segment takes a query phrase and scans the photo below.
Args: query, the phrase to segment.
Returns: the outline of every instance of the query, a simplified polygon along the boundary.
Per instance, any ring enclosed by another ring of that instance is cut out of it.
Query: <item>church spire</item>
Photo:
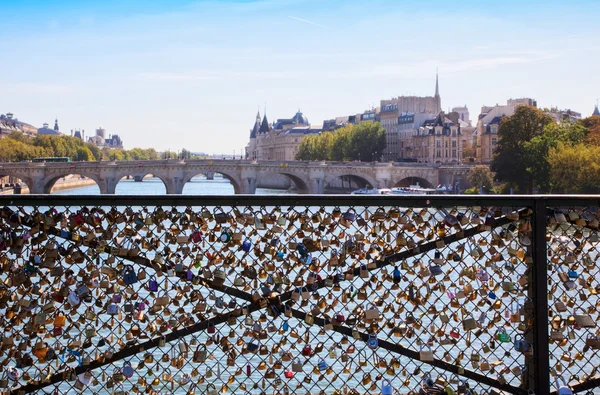
[[[598,99],[595,107],[595,109],[592,115],[595,116],[600,116],[600,113],[598,105]]]
[[[59,131],[59,127],[57,118],[55,119],[54,130],[58,132]]]
[[[436,67],[436,80],[435,93],[434,97],[436,106],[436,113],[440,113],[442,111],[441,102],[441,98],[439,92],[439,84],[438,71]]]

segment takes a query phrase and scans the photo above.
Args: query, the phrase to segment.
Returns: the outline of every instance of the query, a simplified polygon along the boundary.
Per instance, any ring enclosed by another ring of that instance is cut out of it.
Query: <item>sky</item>
[[[112,0],[79,2],[71,0],[0,0],[0,113],[11,112],[22,121],[38,126],[57,118],[62,132],[83,128],[90,137],[99,126],[122,137],[126,148],[140,147],[175,151],[184,148],[196,152],[238,154],[246,145],[258,109],[270,119],[290,118],[300,109],[314,126],[320,127],[324,119],[359,113],[378,105],[380,100],[402,95],[433,96],[437,68],[443,109],[467,104],[474,121],[483,105],[503,104],[510,98],[533,97],[540,107],[568,108],[590,116],[600,94],[600,4],[597,0],[547,1],[523,1],[505,0],[501,2],[416,0],[236,0],[206,1]]]

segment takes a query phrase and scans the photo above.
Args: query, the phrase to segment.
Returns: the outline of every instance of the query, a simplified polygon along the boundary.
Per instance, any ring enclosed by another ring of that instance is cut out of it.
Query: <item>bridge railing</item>
[[[123,392],[204,393],[384,394],[418,392],[431,378],[430,392],[493,394],[556,393],[555,378],[579,392],[598,387],[598,256],[598,197],[429,197],[409,198],[330,196],[95,197],[38,195],[2,197],[0,252],[0,308],[3,331],[0,352],[0,390],[9,393],[66,393],[70,390],[114,394]]]

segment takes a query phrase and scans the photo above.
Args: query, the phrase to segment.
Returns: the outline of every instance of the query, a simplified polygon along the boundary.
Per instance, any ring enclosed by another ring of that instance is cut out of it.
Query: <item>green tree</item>
[[[385,129],[377,122],[372,122],[362,122],[353,126],[350,135],[350,147],[347,160],[378,161],[386,146]]]
[[[490,170],[487,166],[476,166],[471,168],[468,176],[468,181],[478,192],[481,187],[483,187],[484,191],[488,193],[493,193],[493,178],[492,174]]]
[[[491,171],[494,172],[496,181],[514,183],[520,192],[532,193],[534,182],[533,175],[527,171],[531,164],[526,155],[524,145],[535,137],[541,135],[545,126],[553,122],[553,117],[536,108],[528,106],[517,106],[515,112],[512,116],[504,117],[501,121],[498,133],[498,141],[491,165]]]
[[[94,144],[90,143],[86,143],[85,145],[90,152],[91,152],[93,157],[92,160],[99,161],[103,160],[103,154],[99,147]]]
[[[591,116],[584,119],[580,122],[590,131],[586,137],[586,142],[593,145],[600,146],[600,116]]]
[[[75,160],[80,161],[89,161],[93,159],[93,155],[91,151],[86,147],[82,146],[77,148],[77,154]]]
[[[528,165],[527,172],[533,177],[534,185],[544,192],[552,192],[552,184],[550,176],[550,171],[551,167],[548,161],[548,153],[550,149],[555,147],[560,143],[567,145],[573,145],[578,144],[583,141],[588,131],[580,122],[568,122],[559,124],[554,123],[550,123],[545,126],[542,134],[534,137],[530,141],[523,143],[523,151]]]
[[[597,193],[600,189],[600,147],[583,143],[575,145],[571,145],[558,142],[557,146],[549,149],[548,160],[550,167],[550,174],[551,182],[558,191],[565,193]]]

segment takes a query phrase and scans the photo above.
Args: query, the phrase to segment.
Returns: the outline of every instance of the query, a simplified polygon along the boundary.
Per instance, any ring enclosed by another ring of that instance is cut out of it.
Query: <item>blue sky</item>
[[[590,114],[600,94],[600,23],[600,4],[596,1],[531,1],[524,4],[511,0],[489,4],[470,0],[457,2],[372,0],[368,1],[264,0],[248,1],[66,1],[0,1],[0,44],[3,50],[0,65],[0,113],[13,112],[19,119],[38,126],[58,117],[62,132],[83,128],[89,136],[99,125],[123,138],[126,148],[189,149],[195,151],[237,153],[245,146],[257,109],[266,106],[269,119],[291,117],[299,108],[315,126],[325,119],[361,112],[385,98],[406,94],[433,95],[436,68],[439,68],[442,108],[467,104],[475,121],[482,105],[491,105],[518,97],[534,97],[540,106],[557,106]]]

